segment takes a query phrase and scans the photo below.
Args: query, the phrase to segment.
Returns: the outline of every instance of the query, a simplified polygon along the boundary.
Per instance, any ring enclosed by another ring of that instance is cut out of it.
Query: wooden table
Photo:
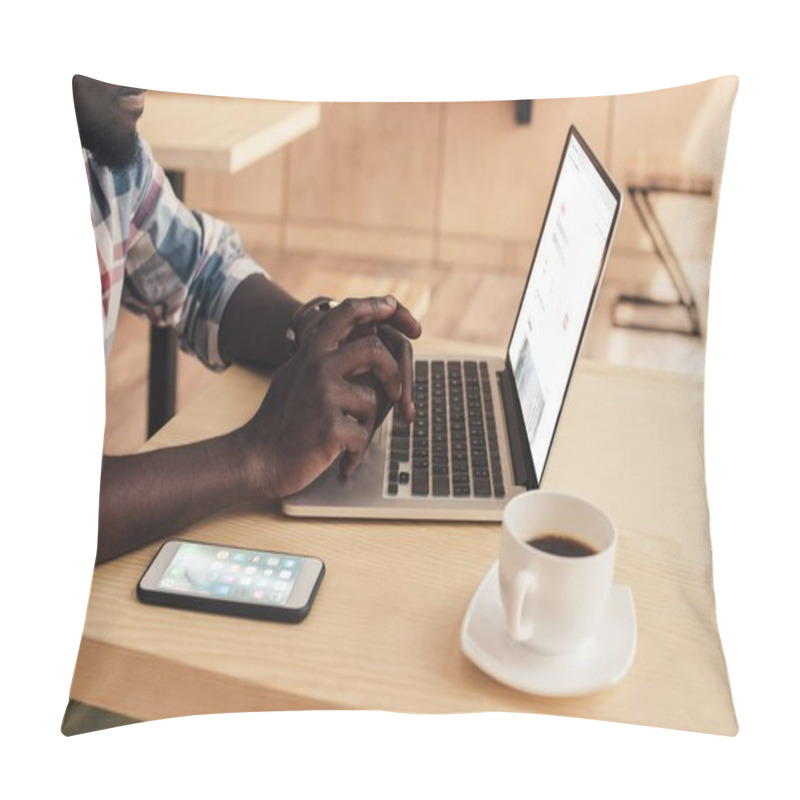
[[[620,536],[615,581],[632,585],[638,618],[638,649],[632,670],[618,687],[581,698],[553,699],[530,696],[505,687],[482,673],[460,651],[460,627],[468,602],[499,551],[499,524],[328,521],[285,519],[276,505],[263,504],[227,512],[185,531],[182,536],[208,542],[312,554],[322,557],[329,569],[310,617],[297,627],[143,606],[135,598],[136,584],[158,546],[153,545],[96,569],[72,690],[73,698],[139,719],[217,712],[299,709],[372,709],[412,712],[516,711],[565,715],[732,735],[737,726],[715,614],[703,462],[703,396],[701,383],[665,374],[580,362],[567,402],[543,487],[577,493],[603,507],[617,522]],[[258,406],[268,381],[264,375],[234,367],[172,421],[146,447],[180,444],[223,431],[247,419]]]
[[[179,199],[183,199],[184,170],[195,168],[234,174],[277,150],[318,125],[320,117],[319,103],[297,103],[156,92],[148,92],[143,115],[138,128],[152,148],[156,159],[164,169]],[[174,414],[177,340],[171,328],[151,327],[148,414],[148,436],[152,436]]]
[[[144,113],[139,124],[140,131],[150,144],[159,163],[166,169],[183,171],[194,168],[216,170],[233,174],[250,165],[316,127],[320,118],[320,104],[230,98],[151,91],[147,93]]]

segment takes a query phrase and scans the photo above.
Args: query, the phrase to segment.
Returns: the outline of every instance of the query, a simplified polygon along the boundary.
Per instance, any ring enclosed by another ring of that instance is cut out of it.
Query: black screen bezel
[[[525,458],[525,472],[528,477],[527,488],[534,489],[539,487],[548,462],[560,421],[564,406],[590,317],[592,313],[604,272],[620,213],[622,202],[622,194],[574,124],[569,128],[544,216],[539,236],[510,337],[506,353],[506,362],[505,369],[510,378],[510,384],[515,412],[524,435],[523,450]],[[573,136],[578,143],[611,193],[616,205],[586,312],[553,431],[542,467],[541,474],[536,473],[516,382],[511,364],[510,349],[522,310],[523,301],[529,285],[547,221],[566,157]]]

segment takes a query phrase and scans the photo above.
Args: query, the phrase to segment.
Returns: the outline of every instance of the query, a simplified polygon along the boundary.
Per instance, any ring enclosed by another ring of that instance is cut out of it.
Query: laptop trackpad
[[[284,501],[289,506],[298,507],[313,506],[370,505],[383,495],[383,481],[385,466],[385,450],[383,444],[383,427],[376,432],[363,461],[349,477],[341,476],[339,458],[317,479],[307,487]]]

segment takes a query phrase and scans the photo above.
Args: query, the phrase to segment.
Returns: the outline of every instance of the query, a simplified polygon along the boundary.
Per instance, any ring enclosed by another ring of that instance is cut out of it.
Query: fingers
[[[347,381],[343,381],[339,386],[337,391],[338,395],[336,402],[342,412],[355,418],[370,431],[374,429],[375,423],[380,405],[379,394],[370,375],[366,375]]]
[[[402,397],[402,375],[398,363],[378,335],[372,335],[344,344],[331,358],[337,372],[341,376],[347,378],[371,373],[380,383],[388,399],[394,404]]]
[[[410,422],[413,418],[413,374],[412,351],[408,338],[417,338],[421,332],[421,327],[410,311],[391,296],[360,299],[348,299],[330,311],[321,322],[314,335],[303,344],[299,358],[295,363],[311,369],[311,374],[318,370],[319,387],[327,398],[323,403],[333,415],[326,428],[333,436],[341,453],[340,466],[343,475],[348,475],[362,462],[380,415],[400,401],[402,414]]]
[[[347,299],[334,308],[323,320],[314,338],[317,346],[327,350],[331,350],[337,348],[341,342],[348,338],[355,329],[361,326],[381,323],[394,315],[397,309],[397,301],[390,296],[380,298],[376,297],[361,299]]]
[[[316,337],[318,345],[328,350],[333,349],[348,338],[357,338],[372,333],[377,325],[383,324],[389,326],[408,338],[417,339],[421,333],[421,326],[408,309],[390,295],[385,297],[375,297],[360,299],[347,299],[333,309],[322,322]]]
[[[401,388],[401,394],[398,402],[402,414],[407,422],[413,422],[415,411],[413,400],[413,353],[411,344],[407,339],[395,330],[383,325],[379,331],[380,337],[397,362],[400,374]]]
[[[363,461],[376,427],[377,416],[380,405],[380,391],[373,385],[374,379],[368,374],[349,381],[343,381],[338,388],[336,403],[342,413],[335,426],[335,433],[342,455],[340,462],[340,473],[348,477]]]
[[[358,466],[362,462],[372,436],[372,432],[361,425],[354,419],[343,416],[341,425],[340,440],[342,448],[342,456],[340,460],[340,471],[342,475],[349,476]]]
[[[416,339],[421,335],[421,326],[408,309],[398,302],[395,313],[379,326],[373,323],[356,325],[347,339],[352,340],[373,334],[377,331],[384,330],[393,330],[409,338]]]
[[[421,335],[422,329],[420,324],[408,309],[400,303],[398,301],[395,312],[390,318],[385,321],[385,325],[389,325],[400,333],[409,338],[416,339]]]

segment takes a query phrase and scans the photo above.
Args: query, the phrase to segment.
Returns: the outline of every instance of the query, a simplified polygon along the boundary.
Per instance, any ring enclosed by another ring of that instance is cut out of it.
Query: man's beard
[[[125,170],[134,164],[140,151],[141,145],[137,131],[135,130],[121,134],[113,129],[91,128],[84,128],[79,124],[79,133],[82,146],[91,152],[96,163],[100,166],[115,170]]]

